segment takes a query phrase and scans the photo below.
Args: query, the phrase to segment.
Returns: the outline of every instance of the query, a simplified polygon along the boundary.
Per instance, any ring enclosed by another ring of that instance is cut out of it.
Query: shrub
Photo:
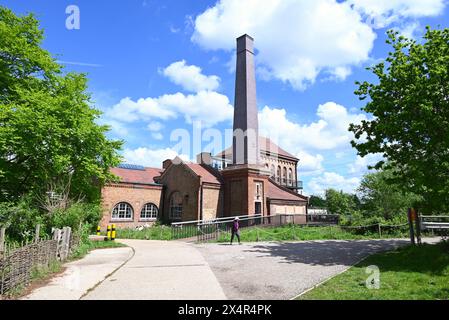
[[[101,218],[101,213],[100,206],[97,204],[75,203],[65,210],[56,210],[52,216],[50,225],[56,228],[71,227],[74,232],[80,231],[81,228],[88,228],[88,232],[92,229],[97,225]]]
[[[8,229],[7,236],[9,241],[19,242],[33,239],[35,226],[38,224],[42,225],[41,231],[41,236],[45,234],[45,220],[40,211],[31,206],[27,198],[23,198],[18,204],[7,202],[0,203],[0,224]]]

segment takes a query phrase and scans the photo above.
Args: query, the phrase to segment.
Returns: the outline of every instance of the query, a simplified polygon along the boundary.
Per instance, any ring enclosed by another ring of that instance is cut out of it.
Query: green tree
[[[326,202],[328,211],[333,214],[348,215],[352,215],[358,212],[359,208],[360,202],[357,196],[352,194],[344,193],[343,191],[339,191],[332,189],[327,189],[326,192]]]
[[[49,185],[69,186],[70,195],[74,198],[83,198],[89,201],[98,200],[101,185],[113,177],[109,172],[109,168],[116,165],[121,161],[117,151],[122,147],[122,142],[108,140],[105,135],[109,128],[96,123],[101,113],[93,107],[87,89],[86,74],[63,73],[61,66],[57,64],[48,52],[41,48],[43,33],[33,15],[18,17],[10,10],[0,6],[0,187],[0,201],[15,201],[27,193],[41,198],[48,190]]]
[[[388,31],[389,43],[394,49],[385,61],[369,68],[379,80],[375,83],[364,82],[359,84],[359,88],[356,92],[360,99],[368,101],[363,110],[375,116],[369,121],[364,121],[359,125],[351,124],[350,131],[354,132],[356,141],[351,142],[361,156],[379,153],[383,155],[388,163],[380,162],[375,166],[378,170],[386,164],[386,168],[395,168],[392,179],[397,185],[406,191],[421,195],[423,200],[421,204],[429,212],[447,211],[449,194],[449,29],[435,30],[428,28],[422,43],[399,36],[398,32]]]
[[[361,198],[363,214],[364,217],[381,217],[385,220],[398,220],[405,219],[407,210],[407,208],[413,207],[421,199],[418,195],[411,193],[402,191],[400,187],[390,182],[393,175],[392,170],[383,170],[365,175],[358,190],[359,194]]]
[[[326,208],[326,200],[319,196],[314,196],[314,195],[310,197],[309,201],[309,205],[310,207],[319,208]]]

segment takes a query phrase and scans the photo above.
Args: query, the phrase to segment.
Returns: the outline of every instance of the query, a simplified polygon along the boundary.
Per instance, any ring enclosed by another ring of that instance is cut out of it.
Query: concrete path
[[[196,245],[211,267],[222,286],[227,297],[234,300],[247,299],[258,299],[281,300],[290,299],[328,279],[344,271],[364,258],[377,252],[391,250],[410,243],[406,240],[376,240],[372,241],[316,241],[304,242],[260,243],[237,245],[231,246],[227,244],[212,244]],[[426,241],[429,242],[438,242],[438,239]]]
[[[87,300],[206,300],[217,300],[226,299],[223,289],[201,253],[191,244],[178,241],[169,242],[165,241],[121,240],[120,241],[135,249],[135,255],[130,261],[83,298]]]
[[[266,242],[230,246],[226,244],[195,244],[177,241],[120,240],[130,247],[94,251],[83,259],[66,265],[67,269],[62,275],[53,279],[49,285],[36,290],[24,299],[71,300],[83,299],[90,300],[190,300],[257,299],[280,300],[290,299],[326,280],[344,271],[364,258],[376,252],[391,250],[408,244],[408,240],[393,240],[354,241],[321,241],[272,243]],[[440,239],[426,239],[426,242],[438,242]]]
[[[63,274],[52,279],[49,284],[43,287],[36,289],[21,300],[78,300],[89,290],[93,288],[133,256],[133,250],[130,248],[115,248],[113,249],[105,249],[92,251],[84,258],[80,260],[65,264],[66,269]]]

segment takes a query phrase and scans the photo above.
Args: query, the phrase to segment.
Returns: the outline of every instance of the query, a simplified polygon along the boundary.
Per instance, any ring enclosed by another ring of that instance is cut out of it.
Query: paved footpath
[[[217,300],[226,299],[223,289],[201,253],[191,244],[178,241],[170,241],[119,240],[135,249],[135,255],[130,261],[83,298],[87,300],[109,300],[113,299],[128,300]]]
[[[211,300],[234,299],[267,299],[280,300],[289,299],[344,271],[362,259],[376,252],[394,249],[409,244],[407,240],[392,240],[352,241],[315,241],[274,243],[264,242],[230,246],[226,244],[196,244],[178,241],[120,240],[130,247],[94,251],[83,259],[66,265],[67,269],[64,274],[53,279],[49,285],[36,290],[24,299],[33,299],[140,300]],[[434,242],[440,239],[425,240]]]
[[[65,271],[60,275],[52,279],[49,284],[43,287],[36,289],[30,294],[21,300],[78,300],[90,289],[94,287],[105,279],[133,256],[133,250],[130,248],[114,248],[110,249],[95,250],[91,252],[84,258],[64,265]]]

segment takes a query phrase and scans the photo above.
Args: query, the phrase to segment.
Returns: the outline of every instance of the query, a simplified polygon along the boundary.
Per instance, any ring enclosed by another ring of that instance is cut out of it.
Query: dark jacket
[[[237,221],[234,221],[232,231],[234,232],[238,232],[240,227],[239,225],[239,221],[235,220]]]

